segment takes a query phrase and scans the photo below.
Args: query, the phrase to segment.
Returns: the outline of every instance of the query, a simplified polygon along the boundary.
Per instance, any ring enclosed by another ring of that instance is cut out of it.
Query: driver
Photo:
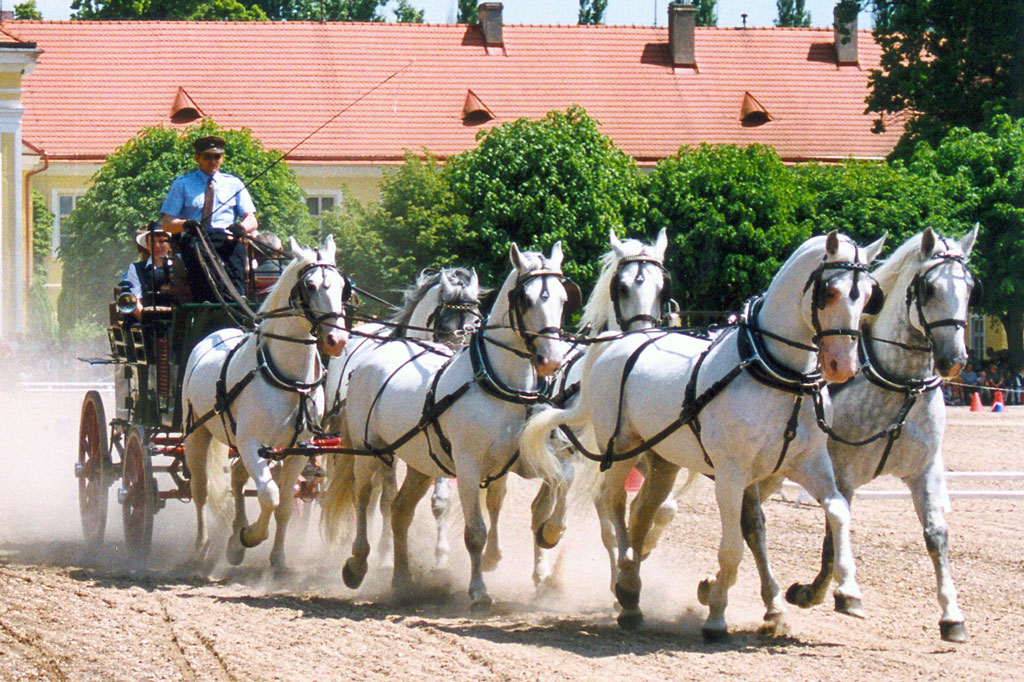
[[[243,182],[239,178],[219,171],[224,158],[225,141],[221,136],[211,135],[199,138],[192,143],[198,170],[175,179],[161,208],[163,229],[173,235],[182,234],[178,249],[193,289],[193,300],[213,302],[217,300],[203,269],[199,262],[201,245],[198,240],[198,230],[202,229],[212,248],[217,254],[238,294],[243,295],[246,258],[243,237],[256,231],[258,226],[254,204]]]

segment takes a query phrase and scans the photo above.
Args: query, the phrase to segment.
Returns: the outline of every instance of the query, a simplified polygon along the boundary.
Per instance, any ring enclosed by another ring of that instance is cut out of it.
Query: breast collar
[[[469,351],[474,381],[488,394],[503,401],[521,405],[532,405],[542,401],[547,402],[550,393],[551,383],[547,381],[538,380],[538,389],[533,391],[526,391],[510,387],[499,378],[493,368],[485,345],[486,341],[482,329],[486,328],[487,317],[482,320],[481,328],[471,336],[469,344]]]
[[[738,326],[737,335],[737,348],[741,361],[750,375],[762,384],[793,394],[811,394],[820,392],[826,383],[819,368],[806,374],[797,371],[783,364],[771,355],[765,344],[764,336],[756,321],[764,301],[763,295],[747,302]]]
[[[936,374],[923,378],[915,378],[905,379],[897,377],[883,370],[874,353],[871,341],[870,329],[865,327],[860,338],[858,347],[861,361],[861,369],[868,381],[881,388],[889,391],[901,393],[914,392],[922,393],[936,389],[942,384],[942,378]]]

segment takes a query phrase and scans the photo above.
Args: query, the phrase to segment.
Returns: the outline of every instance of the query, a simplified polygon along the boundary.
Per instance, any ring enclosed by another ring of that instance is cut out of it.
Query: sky
[[[504,22],[508,24],[576,24],[579,5],[578,0],[504,0]],[[668,0],[609,0],[605,18],[605,24],[650,25],[666,26]],[[718,27],[737,27],[742,25],[741,14],[746,13],[748,27],[772,26],[777,14],[775,0],[717,0]],[[447,23],[455,19],[457,0],[410,0],[413,6],[426,11],[425,21],[432,23]],[[812,26],[831,26],[835,0],[806,0],[806,7],[811,14]],[[70,19],[70,0],[35,0],[45,20]],[[3,9],[11,9],[22,0],[0,0]],[[860,21],[861,28],[870,28],[870,15],[862,14]]]

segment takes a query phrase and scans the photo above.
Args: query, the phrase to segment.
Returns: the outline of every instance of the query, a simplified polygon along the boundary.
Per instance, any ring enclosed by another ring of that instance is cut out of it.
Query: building
[[[11,126],[3,129],[4,208],[4,212],[3,331],[20,328],[24,313],[24,280],[30,268],[23,211],[29,186],[43,193],[56,217],[53,229],[54,247],[60,244],[60,220],[72,210],[106,156],[148,125],[184,126],[202,116],[212,116],[222,127],[249,127],[265,146],[287,152],[314,214],[336,205],[347,191],[363,199],[375,196],[384,168],[401,163],[405,151],[427,148],[441,159],[474,147],[478,131],[522,117],[538,118],[578,103],[601,123],[602,131],[643,167],[699,142],[772,145],[785,161],[838,161],[848,158],[882,159],[894,146],[902,127],[891,124],[885,134],[872,134],[873,116],[864,113],[869,71],[878,65],[881,50],[866,30],[694,27],[694,8],[672,2],[668,27],[503,25],[501,2],[480,4],[480,25],[185,22],[3,22],[0,35],[11,47],[0,51],[24,61],[23,72],[10,75],[0,94],[10,104]]]

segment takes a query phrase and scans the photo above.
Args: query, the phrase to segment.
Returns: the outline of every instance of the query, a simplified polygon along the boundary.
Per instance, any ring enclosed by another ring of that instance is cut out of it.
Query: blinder
[[[971,308],[979,306],[982,302],[983,298],[983,289],[980,281],[972,277],[972,286],[968,301],[968,306]]]
[[[867,302],[862,310],[863,314],[870,315],[878,315],[881,311],[884,305],[885,299],[885,294],[880,285],[876,282],[872,287],[871,293]]]
[[[958,263],[963,267],[965,278],[969,280],[971,288],[968,300],[968,307],[979,304],[981,299],[981,291],[980,284],[969,269],[963,256],[957,254],[941,253],[933,256],[938,262],[922,272],[917,273],[908,287],[906,297],[907,312],[909,317],[911,304],[916,304],[916,308],[919,319],[924,328],[925,337],[931,345],[931,330],[937,327],[946,326],[952,326],[958,328],[966,328],[967,320],[952,318],[933,321],[928,321],[922,309],[933,292],[933,286],[928,279],[931,272],[937,268],[947,263]]]
[[[567,278],[563,278],[562,283],[567,295],[567,300],[563,309],[563,316],[570,316],[576,313],[580,308],[582,300],[582,295],[580,287],[574,282]]]
[[[810,288],[812,292],[812,322],[815,332],[813,339],[814,344],[818,345],[827,336],[845,336],[858,337],[862,334],[859,329],[851,329],[841,328],[822,330],[817,311],[824,309],[827,303],[828,282],[832,279],[823,277],[825,270],[853,271],[853,283],[850,293],[851,300],[855,300],[860,297],[859,279],[862,274],[866,277],[873,279],[867,271],[867,266],[858,262],[844,261],[824,261],[811,272],[803,288],[804,293]],[[884,304],[884,294],[875,281],[871,294],[862,311],[866,314],[874,299],[879,311],[882,305],[876,297],[876,288]]]

